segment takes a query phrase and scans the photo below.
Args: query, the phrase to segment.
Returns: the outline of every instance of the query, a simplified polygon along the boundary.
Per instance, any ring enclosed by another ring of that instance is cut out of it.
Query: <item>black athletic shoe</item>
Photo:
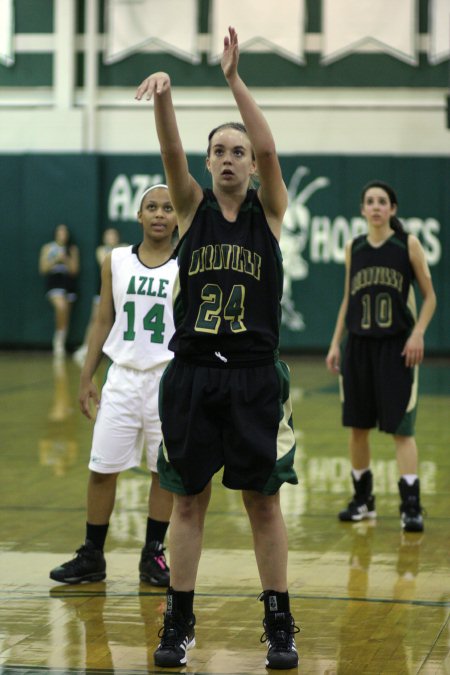
[[[162,639],[154,654],[154,664],[161,667],[178,667],[187,664],[187,650],[195,646],[195,615],[187,622],[179,612],[166,612],[164,616],[164,624],[157,635]]]
[[[106,562],[104,556],[103,551],[95,548],[89,540],[76,551],[76,556],[71,560],[51,570],[50,574],[50,578],[59,582],[71,584],[76,584],[84,582],[92,582],[101,581],[106,578]]]
[[[140,580],[156,586],[168,587],[170,580],[170,571],[164,553],[165,549],[160,542],[154,541],[145,545],[142,550],[139,566]]]
[[[363,501],[360,501],[354,497],[349,503],[346,509],[342,510],[338,515],[339,519],[344,522],[358,522],[364,519],[376,519],[375,501],[375,497],[372,495]]]
[[[422,532],[424,528],[423,518],[422,514],[423,510],[420,503],[420,484],[418,478],[411,487],[402,477],[398,484],[400,493],[401,501],[400,507],[401,525],[405,532]]]
[[[300,630],[295,624],[291,614],[283,612],[274,612],[269,619],[266,617],[263,622],[264,632],[260,639],[262,643],[266,642],[268,649],[265,664],[267,668],[278,669],[288,669],[297,667],[299,661],[294,636]]]
[[[372,519],[376,518],[375,502],[375,498],[372,493],[373,479],[372,472],[369,470],[364,473],[358,481],[351,475],[355,492],[346,509],[342,510],[338,515],[339,520],[346,522],[358,522],[364,519]]]

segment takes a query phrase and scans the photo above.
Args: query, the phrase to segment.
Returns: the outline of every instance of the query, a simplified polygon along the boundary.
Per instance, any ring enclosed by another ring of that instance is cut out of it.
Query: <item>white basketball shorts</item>
[[[147,467],[152,471],[156,472],[158,450],[162,437],[158,406],[159,383],[167,363],[145,371],[123,367],[113,363],[107,372],[107,378],[102,390],[100,404],[94,427],[89,469],[98,473],[117,473],[140,465],[144,447],[146,452]]]

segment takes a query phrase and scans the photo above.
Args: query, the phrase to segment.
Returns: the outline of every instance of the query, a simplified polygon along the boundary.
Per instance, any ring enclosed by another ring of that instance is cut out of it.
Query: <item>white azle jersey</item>
[[[115,314],[114,324],[103,347],[104,353],[118,365],[139,370],[146,370],[169,361],[174,355],[168,348],[168,344],[174,332],[173,309],[173,287],[178,274],[178,265],[176,259],[170,259],[159,267],[151,268],[145,266],[139,259],[137,251],[138,245],[115,248],[111,254],[112,286]]]

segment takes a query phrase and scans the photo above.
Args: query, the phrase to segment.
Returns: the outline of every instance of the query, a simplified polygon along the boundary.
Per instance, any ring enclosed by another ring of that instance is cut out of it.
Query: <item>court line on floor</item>
[[[438,643],[441,637],[449,623],[450,617],[450,612],[442,626],[429,650],[427,655],[416,674],[418,675],[421,673],[429,660],[432,654],[434,649]]]
[[[10,511],[57,512],[85,512],[85,506],[73,507],[68,507],[40,505],[25,505],[21,504],[15,505],[4,505],[0,504],[0,511]],[[227,516],[248,518],[245,511],[236,511],[208,509],[207,516]],[[329,513],[305,513],[301,515],[301,519],[330,519]],[[427,516],[427,522],[450,521],[449,516]],[[382,519],[383,523],[400,520],[397,515],[383,515]],[[448,492],[437,492],[432,494],[428,494],[427,497],[439,498],[448,496]],[[120,512],[131,513],[141,513],[141,508],[134,508],[130,509],[124,508]],[[330,495],[326,489],[321,491],[315,491],[313,495]],[[287,517],[299,515],[293,512],[284,511],[283,515]],[[359,523],[342,524],[342,529],[359,524]],[[345,491],[332,494],[338,496],[347,495],[349,491]],[[394,493],[385,495],[385,497],[395,497]]]
[[[39,593],[27,592],[18,593],[14,590],[10,592],[0,591],[0,602],[3,597],[10,602],[14,600],[28,600],[33,599],[40,600],[48,598],[52,600],[58,599],[106,597],[112,598],[149,597],[166,597],[166,591],[144,592],[140,591],[127,593],[117,592],[80,590],[74,591],[55,591],[51,589],[48,595]],[[450,608],[450,600],[424,600],[366,597],[302,594],[290,592],[290,599],[297,599],[317,601],[353,602],[428,607]],[[254,599],[256,594],[226,593],[216,593],[196,592],[196,598],[233,599]]]
[[[0,664],[0,675],[36,675],[39,673],[49,673],[52,675],[143,675],[167,675],[167,670],[150,670],[147,666],[143,666],[143,670],[117,668],[107,669],[101,668],[97,669],[91,668],[76,668],[64,667],[64,668],[44,666],[4,665]],[[230,675],[230,673],[220,673],[217,671],[212,672],[189,671],[191,675]],[[248,675],[248,670],[247,673],[233,673],[233,675]]]
[[[49,673],[52,675],[167,675],[167,669],[161,670],[150,669],[144,665],[142,670],[118,668],[107,669],[101,668],[97,669],[91,668],[76,668],[64,667],[64,668],[44,666],[6,665],[2,665],[0,660],[0,675],[36,675],[39,673]],[[216,670],[212,671],[193,671],[189,670],[189,675],[230,675],[230,671],[220,672]],[[249,675],[249,671],[244,671],[240,672],[234,671],[232,675]],[[175,672],[171,668],[169,672]],[[178,667],[177,672],[180,672]]]

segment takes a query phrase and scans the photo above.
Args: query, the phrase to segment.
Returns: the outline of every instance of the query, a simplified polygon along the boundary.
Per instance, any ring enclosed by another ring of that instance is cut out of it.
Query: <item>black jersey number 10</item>
[[[392,299],[389,293],[382,292],[378,294],[373,298],[368,294],[364,294],[361,299],[362,303],[362,310],[361,327],[366,330],[370,330],[373,326],[372,320],[372,315],[377,326],[381,328],[389,328],[392,324]],[[374,312],[372,306],[374,303]]]

